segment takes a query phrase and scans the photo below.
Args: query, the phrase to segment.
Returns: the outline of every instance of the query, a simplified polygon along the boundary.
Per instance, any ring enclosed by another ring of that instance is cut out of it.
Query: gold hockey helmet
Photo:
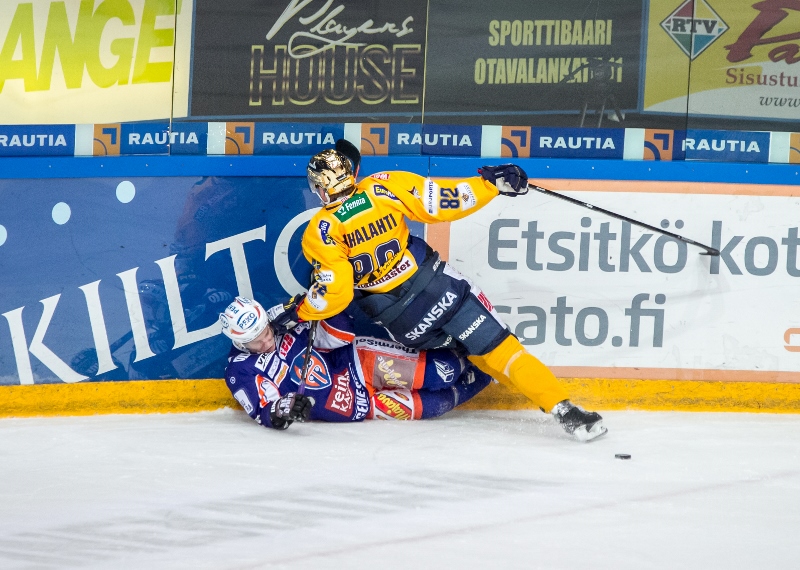
[[[350,160],[342,153],[333,149],[326,149],[312,157],[307,168],[307,177],[310,190],[317,195],[325,206],[338,203],[349,197],[355,190],[355,178]]]

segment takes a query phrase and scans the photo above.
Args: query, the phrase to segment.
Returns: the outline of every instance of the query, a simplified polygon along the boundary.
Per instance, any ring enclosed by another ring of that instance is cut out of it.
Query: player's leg
[[[375,393],[372,398],[372,417],[379,419],[396,419],[405,420],[434,418],[440,416],[472,398],[491,382],[491,377],[471,366],[446,389],[430,390],[425,389],[417,390],[382,390]]]
[[[432,391],[446,389],[452,386],[467,368],[472,366],[465,357],[460,357],[456,351],[448,349],[434,349],[425,351],[421,354],[425,359],[425,366],[423,383],[419,388]]]
[[[471,355],[470,359],[482,370],[499,381],[522,393],[543,410],[552,413],[557,403],[568,401],[568,394],[548,368],[525,350],[509,330],[483,293],[473,282],[446,263],[436,264],[437,269],[417,276],[400,286],[398,291],[361,297],[359,305],[374,322],[383,326],[398,341],[418,349],[447,348],[457,345]],[[605,433],[602,422],[591,417],[583,417],[588,439]],[[555,415],[569,433],[579,433],[569,429],[562,415]]]
[[[552,413],[568,432],[584,442],[604,434],[606,430],[602,424],[602,419],[597,413],[588,413],[570,403],[568,393],[558,381],[550,369],[525,349],[516,337],[512,335],[481,290],[469,279],[448,266],[444,270],[455,279],[463,279],[469,283],[471,295],[466,298],[456,313],[443,328],[463,345],[470,355],[469,359],[482,370],[503,383],[512,387],[523,394],[544,411]]]
[[[482,370],[505,384],[509,384],[532,400],[536,405],[548,412],[559,402],[568,399],[569,395],[546,366],[528,352],[512,334],[481,289],[468,278],[447,264],[443,271],[455,281],[468,284],[469,292],[457,311],[442,328],[454,337],[470,356],[470,360]]]
[[[497,378],[499,382],[509,385],[527,397],[535,404],[546,412],[550,412],[556,404],[569,398],[569,394],[558,381],[550,369],[535,357],[526,351],[515,336],[509,335],[496,347],[481,355],[473,355],[468,358],[481,369]]]

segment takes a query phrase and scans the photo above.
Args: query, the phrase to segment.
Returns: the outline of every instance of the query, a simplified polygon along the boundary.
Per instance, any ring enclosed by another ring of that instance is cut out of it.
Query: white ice
[[[260,428],[240,411],[222,410],[211,413],[10,419],[0,420],[0,569],[32,568],[167,569],[473,568],[612,569],[792,569],[800,567],[800,415],[606,412],[607,437],[585,445],[570,440],[546,415],[536,412],[455,412],[434,421],[294,425],[285,433]],[[615,453],[630,453],[631,461],[615,459]]]

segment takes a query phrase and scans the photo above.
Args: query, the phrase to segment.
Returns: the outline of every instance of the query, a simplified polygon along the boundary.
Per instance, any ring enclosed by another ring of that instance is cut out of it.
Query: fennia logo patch
[[[372,208],[373,206],[367,195],[359,193],[346,201],[334,212],[334,216],[342,223],[356,215]]]

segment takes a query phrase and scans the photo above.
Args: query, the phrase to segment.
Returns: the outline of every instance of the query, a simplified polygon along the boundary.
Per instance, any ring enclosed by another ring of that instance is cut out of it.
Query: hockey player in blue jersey
[[[351,317],[342,314],[320,321],[314,342],[304,395],[297,393],[309,335],[310,323],[303,323],[276,337],[269,321],[285,310],[281,304],[266,311],[258,302],[238,296],[220,316],[223,333],[233,341],[225,374],[226,385],[251,418],[263,426],[285,430],[293,421],[318,420],[336,422],[360,421],[373,418],[410,420],[437,417],[473,397],[491,382],[491,378],[451,350],[418,351],[387,340],[354,335]]]

